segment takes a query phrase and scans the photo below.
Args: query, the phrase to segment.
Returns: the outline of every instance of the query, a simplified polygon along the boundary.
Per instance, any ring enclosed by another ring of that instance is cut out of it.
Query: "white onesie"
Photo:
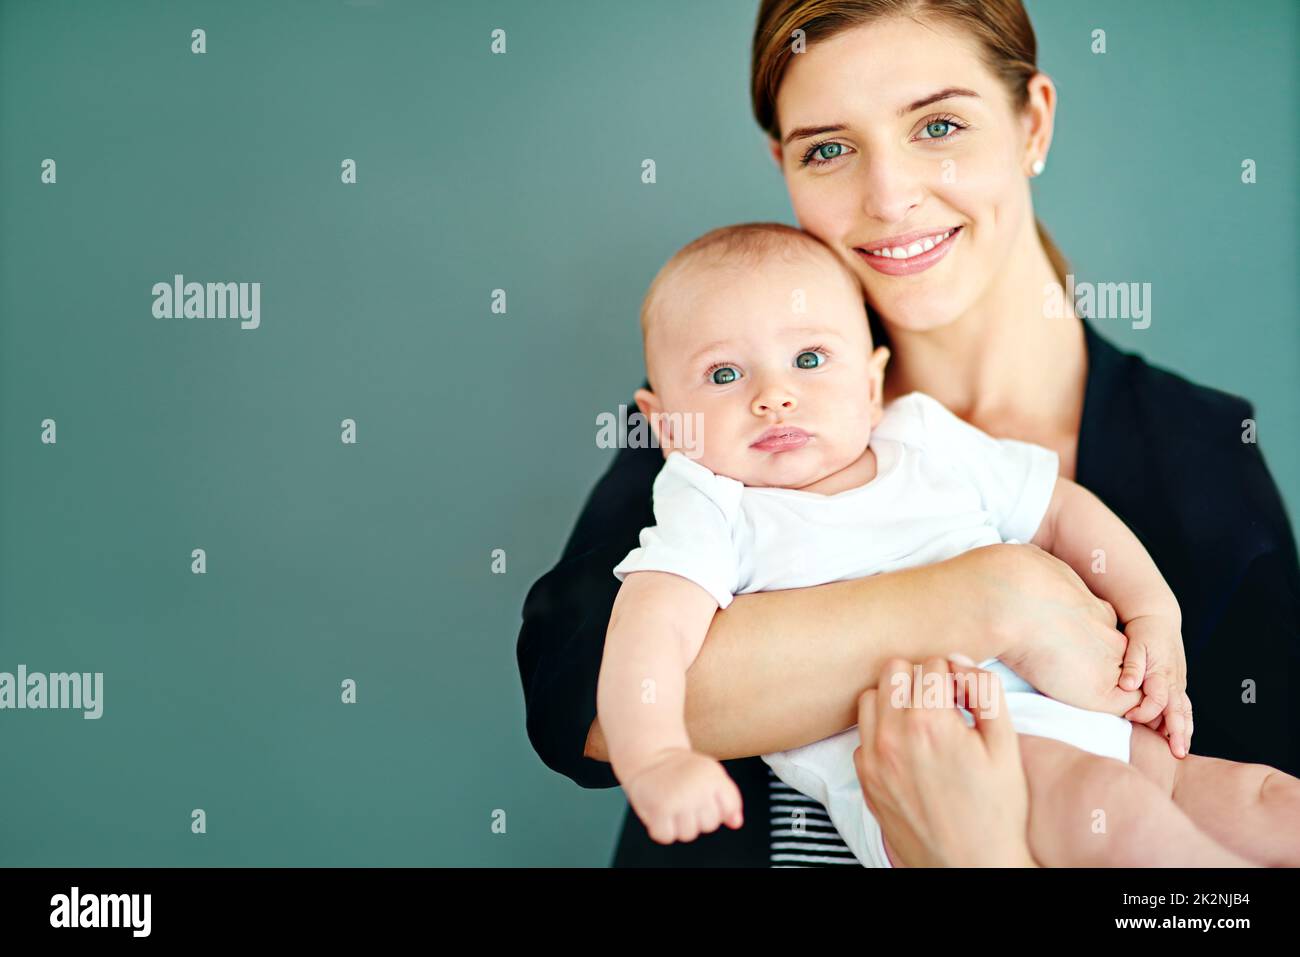
[[[633,571],[666,571],[694,581],[726,608],[736,594],[804,587],[934,563],[986,544],[1030,541],[1039,528],[1054,491],[1058,467],[1056,453],[1026,442],[994,439],[960,419],[931,397],[916,391],[889,404],[869,443],[877,458],[877,475],[869,484],[830,495],[781,488],[751,487],[713,472],[679,452],[671,452],[653,485],[654,526],[641,530],[639,544],[612,570],[619,581]],[[823,804],[842,837],[864,866],[889,867],[878,826],[866,807],[851,756],[860,742],[857,726],[804,747],[762,756],[784,782]],[[1016,731],[1061,740],[1087,751],[1128,762],[1131,724],[1123,718],[1073,707],[1044,696],[999,661],[992,659],[980,665],[999,674]]]

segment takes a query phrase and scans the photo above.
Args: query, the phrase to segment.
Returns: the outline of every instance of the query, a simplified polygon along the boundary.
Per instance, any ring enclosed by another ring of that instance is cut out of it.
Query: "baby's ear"
[[[639,389],[633,394],[638,409],[643,417],[648,421],[665,458],[673,448],[674,439],[671,426],[671,417],[662,416],[663,408],[662,403],[654,393],[646,389]],[[659,432],[662,426],[663,432]]]

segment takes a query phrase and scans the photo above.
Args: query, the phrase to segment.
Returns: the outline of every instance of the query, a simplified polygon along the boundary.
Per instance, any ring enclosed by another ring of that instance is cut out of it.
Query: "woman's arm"
[[[1003,653],[1009,634],[1002,627],[998,595],[1011,571],[1000,548],[979,549],[935,565],[813,587],[738,596],[726,610],[716,613],[703,646],[687,674],[686,722],[693,748],[723,760],[795,748],[844,730],[855,722],[858,696],[876,679],[887,656],[923,659],[956,651],[983,660]],[[598,722],[594,722],[585,749],[586,756],[608,761],[607,748]]]
[[[979,548],[932,565],[815,587],[743,595],[716,616],[687,679],[686,723],[694,748],[723,760],[795,748],[840,732],[856,722],[858,696],[874,684],[884,662],[892,656],[918,660],[956,652],[978,661],[1000,656],[1047,694],[1083,708],[1121,715],[1138,703],[1141,692],[1121,690],[1116,683],[1126,646],[1110,604],[1094,597],[1069,566],[1034,546],[1005,544]],[[584,747],[585,757],[608,760],[599,722],[593,722]]]

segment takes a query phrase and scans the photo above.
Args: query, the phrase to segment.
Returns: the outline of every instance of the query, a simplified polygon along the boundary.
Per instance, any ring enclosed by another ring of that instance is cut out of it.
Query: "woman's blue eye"
[[[714,370],[711,374],[712,381],[716,384],[729,384],[735,381],[739,377],[734,367],[724,366]]]
[[[801,160],[801,166],[808,166],[819,167],[833,164],[837,160],[846,155],[847,147],[840,143],[834,142],[825,142],[815,144],[807,149]]]
[[[944,138],[948,136],[951,130],[957,128],[953,122],[946,120],[935,120],[926,125],[924,129],[928,135],[922,138]]]
[[[797,356],[795,362],[796,366],[800,368],[814,368],[820,365],[822,361],[822,357],[819,353],[811,351],[806,351]]]

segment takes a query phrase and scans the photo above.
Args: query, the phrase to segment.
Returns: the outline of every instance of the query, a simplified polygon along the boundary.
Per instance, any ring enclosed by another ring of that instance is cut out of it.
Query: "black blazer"
[[[1284,505],[1256,444],[1242,441],[1254,409],[1241,398],[1195,384],[1115,348],[1085,322],[1088,362],[1084,410],[1079,438],[1076,481],[1096,493],[1143,541],[1181,603],[1194,723],[1193,753],[1268,764],[1300,776],[1300,573],[1295,542]],[[594,488],[556,566],[534,583],[526,598],[517,648],[530,740],[545,764],[589,789],[618,786],[609,764],[582,755],[596,710],[596,688],[607,622],[619,584],[611,570],[638,542],[639,530],[654,523],[650,490],[663,461],[659,448],[624,448]],[[656,845],[629,808],[613,861],[614,866],[769,866],[768,771],[760,757],[723,762],[742,792],[746,824],[736,831],[724,827],[687,844]],[[1244,702],[1246,682],[1253,682],[1255,703]],[[1258,436],[1267,441],[1270,421],[1258,425]]]

